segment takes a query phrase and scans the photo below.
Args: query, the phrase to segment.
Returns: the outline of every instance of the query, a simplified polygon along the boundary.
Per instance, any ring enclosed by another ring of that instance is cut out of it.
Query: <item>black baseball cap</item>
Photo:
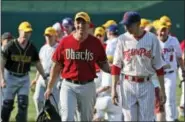
[[[12,39],[13,37],[11,33],[10,32],[6,32],[2,34],[1,39],[3,40],[8,39]]]
[[[140,21],[141,19],[141,17],[139,13],[135,11],[129,11],[125,13],[123,17],[123,20],[119,23],[122,24],[123,24],[127,26]]]

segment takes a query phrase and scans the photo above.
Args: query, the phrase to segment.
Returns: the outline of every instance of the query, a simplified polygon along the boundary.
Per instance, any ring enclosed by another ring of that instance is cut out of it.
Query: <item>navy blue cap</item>
[[[140,14],[137,12],[133,11],[129,11],[125,13],[123,17],[123,20],[119,23],[122,24],[127,25],[131,25],[132,24],[140,21],[141,19]]]
[[[62,25],[65,26],[73,26],[73,22],[72,18],[67,17],[62,20]]]
[[[112,25],[108,27],[107,30],[113,32],[113,33],[118,32],[118,26],[116,25]]]

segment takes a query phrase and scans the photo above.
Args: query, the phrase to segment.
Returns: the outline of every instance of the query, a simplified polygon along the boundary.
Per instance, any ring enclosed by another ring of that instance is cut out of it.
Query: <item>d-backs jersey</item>
[[[180,44],[176,37],[173,37],[169,35],[167,40],[164,42],[160,41],[160,45],[162,49],[162,57],[166,64],[168,64],[171,66],[168,68],[164,70],[166,71],[177,70],[177,58],[183,57],[182,56],[182,52],[180,46]]]
[[[150,32],[145,32],[143,36],[138,40],[134,39],[136,38],[128,32],[126,32],[118,37],[117,47],[116,48],[114,56],[113,65],[120,68],[121,69],[121,73],[133,76],[147,76],[152,75],[154,74],[156,69],[160,69],[164,64],[161,54],[161,50],[160,46],[159,41],[155,35]]]

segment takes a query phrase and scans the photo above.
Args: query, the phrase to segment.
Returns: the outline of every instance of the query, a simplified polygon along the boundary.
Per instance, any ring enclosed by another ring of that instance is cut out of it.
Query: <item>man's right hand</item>
[[[160,104],[163,105],[165,104],[166,100],[166,95],[164,90],[160,89]]]
[[[36,80],[32,80],[31,83],[30,87],[32,87],[36,84]]]
[[[116,91],[117,90],[112,90],[111,96],[112,100],[112,103],[117,106],[118,106],[118,95]]]
[[[1,89],[2,88],[5,88],[6,86],[6,81],[4,80],[2,80],[0,84]]]
[[[45,99],[49,99],[50,96],[52,92],[53,91],[49,88],[47,88],[44,94]]]

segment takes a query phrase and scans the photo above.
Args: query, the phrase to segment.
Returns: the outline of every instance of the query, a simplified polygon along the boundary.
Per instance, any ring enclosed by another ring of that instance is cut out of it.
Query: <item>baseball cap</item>
[[[44,35],[48,35],[52,36],[57,35],[57,34],[56,30],[52,27],[47,27],[45,30]]]
[[[78,12],[75,16],[75,20],[79,18],[81,18],[87,22],[90,22],[90,18],[88,14],[85,12]]]
[[[154,20],[152,23],[152,27],[153,25],[156,30],[157,28],[157,24],[158,26],[159,19]]]
[[[62,26],[73,26],[73,22],[72,18],[67,17],[63,19],[62,22]]]
[[[18,28],[19,30],[23,30],[25,32],[32,32],[33,31],[30,23],[26,21],[25,21],[21,23]]]
[[[13,37],[10,32],[6,32],[2,34],[1,39],[3,40],[8,39],[12,39]]]
[[[106,35],[105,34],[105,30],[101,27],[96,27],[98,28],[95,28],[94,36],[98,35],[98,34],[102,36]]]
[[[160,20],[162,22],[166,22],[167,25],[170,26],[172,25],[171,19],[167,16],[165,15],[161,17]]]
[[[118,26],[116,25],[111,25],[106,29],[109,31],[113,32],[114,33],[118,32]]]
[[[157,24],[156,29],[169,28],[169,26],[164,22],[159,21]]]
[[[56,22],[52,27],[57,31],[64,31],[64,29],[62,25],[60,24],[62,23]]]
[[[138,12],[134,11],[129,11],[125,13],[123,17],[123,20],[119,23],[122,24],[127,25],[131,25],[132,24],[140,21],[141,19],[140,14]]]
[[[111,25],[117,25],[116,21],[112,20],[108,20],[105,24],[101,25],[105,28],[107,28]]]
[[[145,27],[150,24],[150,21],[144,18],[141,18],[140,28],[141,27]]]

